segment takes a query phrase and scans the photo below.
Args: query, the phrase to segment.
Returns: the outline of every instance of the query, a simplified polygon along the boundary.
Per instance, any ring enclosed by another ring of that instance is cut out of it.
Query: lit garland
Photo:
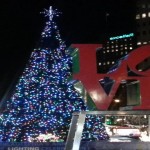
[[[44,45],[38,49],[34,49],[27,65],[23,72],[23,73],[19,80],[11,97],[7,102],[7,107],[5,111],[0,116],[0,137],[2,141],[31,141],[28,139],[33,139],[37,137],[42,134],[50,133],[55,136],[60,138],[58,140],[66,140],[67,133],[68,131],[72,113],[75,111],[87,110],[80,95],[75,89],[73,85],[68,80],[71,75],[71,70],[72,60],[69,54],[69,51],[65,49],[65,45],[61,37],[57,26],[53,20],[60,13],[56,11],[58,10],[53,10],[51,6],[48,11],[45,8],[44,15],[50,17],[42,33],[42,44],[46,40],[48,40],[58,44],[55,45],[56,49],[51,47],[52,43],[50,41],[49,48],[45,48],[45,45]],[[100,134],[103,136],[103,133]]]

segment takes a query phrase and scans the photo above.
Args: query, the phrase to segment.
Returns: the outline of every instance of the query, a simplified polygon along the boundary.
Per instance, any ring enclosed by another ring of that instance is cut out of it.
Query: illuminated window
[[[143,44],[147,44],[147,42],[143,42]]]
[[[104,65],[106,65],[105,61],[103,64]]]
[[[136,19],[140,19],[140,14],[137,14],[136,17]]]
[[[118,51],[118,49],[115,50]]]
[[[99,63],[99,67],[101,64],[102,63]]]
[[[112,64],[114,64],[114,61],[112,61]]]
[[[128,54],[127,50],[125,53],[126,54]]]
[[[109,49],[109,46],[106,48]]]
[[[118,45],[115,46],[118,47]]]
[[[141,42],[137,42],[137,45],[141,45]]]
[[[114,48],[114,46],[111,46],[111,48]]]
[[[146,13],[143,13],[142,16],[142,18],[146,18]]]
[[[134,48],[130,47],[130,51],[131,50]]]
[[[150,12],[148,12],[148,17],[150,17]]]
[[[127,49],[127,47],[124,48]]]
[[[102,52],[105,54],[105,51]]]
[[[106,51],[109,53],[109,50]]]
[[[107,63],[108,64],[110,64],[109,60]]]
[[[114,52],[114,49],[112,49],[112,52]]]

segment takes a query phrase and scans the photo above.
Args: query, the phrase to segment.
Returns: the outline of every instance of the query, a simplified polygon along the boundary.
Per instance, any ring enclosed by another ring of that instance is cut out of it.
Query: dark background
[[[73,43],[102,43],[106,35],[116,35],[122,33],[131,33],[134,29],[134,22],[133,22],[135,14],[134,13],[135,0],[25,0],[4,0],[0,2],[0,61],[0,92],[8,88],[10,84],[17,75],[19,71],[19,75],[23,70],[29,58],[30,54],[39,42],[40,36],[45,24],[46,18],[39,12],[42,12],[44,8],[48,9],[50,5],[62,12],[59,18],[57,23],[61,34],[64,41],[66,41],[67,46]],[[109,16],[105,17],[107,13]]]

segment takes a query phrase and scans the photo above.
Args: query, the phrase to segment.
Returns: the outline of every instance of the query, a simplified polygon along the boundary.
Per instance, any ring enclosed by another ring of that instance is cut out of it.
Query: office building
[[[125,34],[111,37],[104,42],[103,44],[103,48],[97,49],[97,72],[100,73],[106,73],[110,70],[112,66],[114,66],[119,59],[124,57],[130,52],[136,48],[136,41],[134,33],[127,33],[129,34]]]
[[[137,45],[139,46],[147,44],[150,44],[150,1],[148,0],[138,0],[136,3],[136,14],[135,19],[136,25],[136,29]]]

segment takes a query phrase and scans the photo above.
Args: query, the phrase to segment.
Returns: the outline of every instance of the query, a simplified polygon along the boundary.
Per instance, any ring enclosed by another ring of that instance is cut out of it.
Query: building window
[[[140,36],[140,32],[137,32],[137,36]]]
[[[146,5],[144,4],[143,3],[142,8],[146,8]]]
[[[148,4],[148,8],[150,8],[150,4]]]
[[[137,23],[137,27],[140,27],[140,25],[141,24]]]
[[[106,51],[109,53],[109,50]]]
[[[148,17],[150,17],[150,12],[148,12]]]
[[[142,16],[142,18],[146,18],[146,13],[143,13]]]
[[[141,45],[141,42],[137,42],[137,45]]]
[[[114,61],[112,61],[112,64],[114,64]]]
[[[112,52],[114,52],[114,49],[112,49]]]
[[[108,60],[107,64],[109,65],[110,63]]]
[[[143,26],[146,26],[146,22],[143,22]]]
[[[147,44],[147,42],[143,42],[143,44]]]
[[[143,31],[143,35],[146,35],[146,31]]]
[[[130,47],[130,50],[134,49],[132,48],[134,47]]]
[[[101,62],[99,62],[99,67],[101,64]]]
[[[118,51],[118,49],[115,50]]]
[[[140,14],[137,14],[136,17],[136,19],[140,19]]]

